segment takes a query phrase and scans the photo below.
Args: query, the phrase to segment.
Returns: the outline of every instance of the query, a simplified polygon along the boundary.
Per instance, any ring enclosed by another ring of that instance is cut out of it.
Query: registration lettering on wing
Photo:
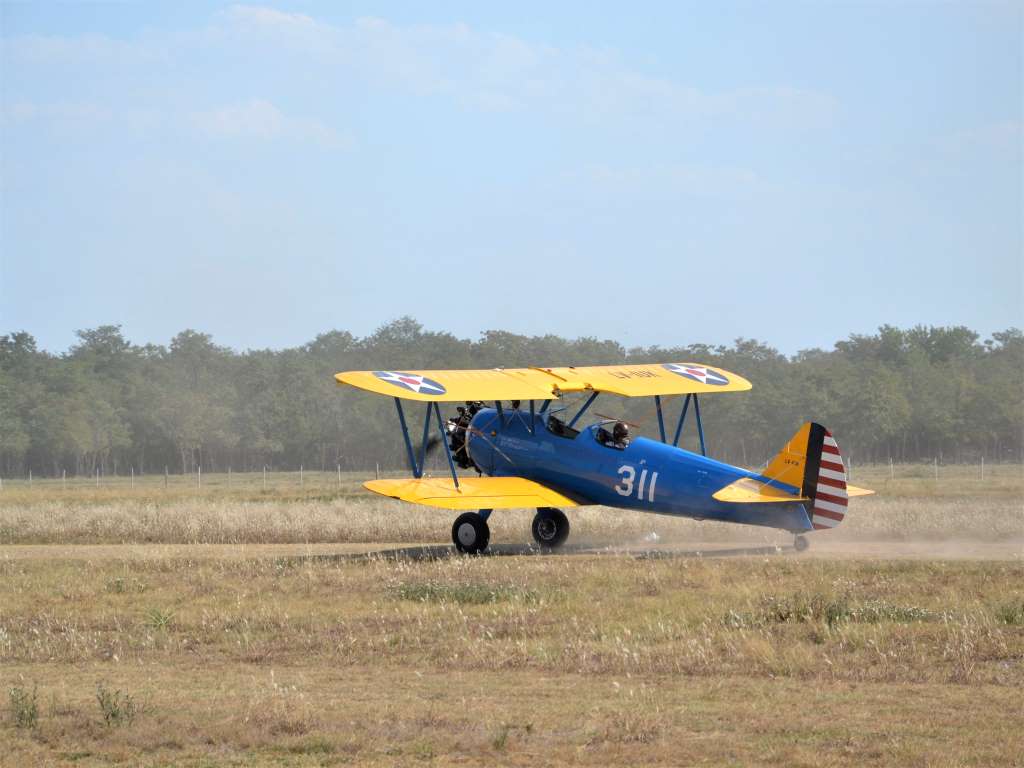
[[[659,374],[653,370],[645,369],[627,371],[623,370],[613,370],[608,372],[610,376],[620,379],[629,379],[660,378]]]

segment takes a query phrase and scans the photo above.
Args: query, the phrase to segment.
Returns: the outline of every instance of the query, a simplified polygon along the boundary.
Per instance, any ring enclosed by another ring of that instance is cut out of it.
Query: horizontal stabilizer
[[[807,497],[789,493],[767,483],[751,478],[742,478],[718,490],[712,497],[719,501],[734,503],[764,503],[797,502],[807,500]]]
[[[485,509],[553,507],[576,507],[578,503],[543,485],[523,478],[513,477],[460,478],[458,489],[450,478],[390,479],[367,481],[363,486],[375,493],[413,503],[450,509]]]
[[[873,495],[876,491],[847,484],[846,486],[847,496],[851,497]]]

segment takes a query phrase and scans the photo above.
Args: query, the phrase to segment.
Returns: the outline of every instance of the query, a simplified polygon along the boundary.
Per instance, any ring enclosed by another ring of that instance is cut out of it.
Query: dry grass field
[[[301,487],[281,476],[264,492],[260,478],[203,478],[203,488],[161,482],[63,488],[60,483],[4,484],[0,499],[0,764],[21,765],[783,765],[1024,766],[1024,484],[1019,467],[973,468],[943,468],[939,483],[923,468],[901,468],[894,480],[886,467],[858,470],[853,482],[880,490],[879,496],[856,500],[843,527],[815,537],[810,551],[797,556],[783,533],[595,509],[573,510],[570,546],[558,555],[539,555],[529,547],[529,512],[497,513],[491,519],[495,556],[449,557],[450,514],[376,500],[360,492],[354,478],[310,475]]]

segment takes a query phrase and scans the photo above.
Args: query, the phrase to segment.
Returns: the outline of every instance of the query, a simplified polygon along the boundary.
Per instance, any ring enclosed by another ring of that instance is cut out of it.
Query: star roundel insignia
[[[384,381],[419,394],[434,395],[442,395],[446,393],[445,387],[438,382],[418,374],[390,371],[374,371],[374,376]]]
[[[672,372],[703,384],[717,386],[723,386],[729,383],[728,378],[723,374],[705,366],[680,364],[666,364],[662,367]]]

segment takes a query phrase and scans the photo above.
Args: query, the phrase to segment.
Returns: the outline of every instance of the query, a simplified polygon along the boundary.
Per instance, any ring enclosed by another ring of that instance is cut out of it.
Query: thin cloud
[[[97,103],[62,101],[46,104],[41,104],[25,101],[20,101],[0,108],[0,119],[6,124],[23,124],[41,121],[64,128],[86,128],[109,123],[117,117],[111,109]]]
[[[637,168],[616,168],[602,165],[589,167],[580,177],[589,187],[610,195],[630,197],[636,200],[648,196],[675,196],[682,195],[700,198],[738,200],[749,199],[765,192],[768,185],[756,172],[748,168],[670,164],[655,167]]]
[[[1017,120],[1001,120],[952,133],[935,140],[935,146],[942,151],[952,153],[975,152],[980,149],[1007,155],[1020,155],[1024,149],[1024,122]]]
[[[125,41],[101,35],[86,35],[75,37],[27,35],[13,38],[0,38],[0,49],[6,62],[38,66],[73,66],[95,64],[115,65],[131,63],[135,65],[169,60],[171,54],[166,44],[167,40],[158,40],[150,38]]]
[[[316,23],[313,18],[305,14],[284,12],[268,7],[241,4],[237,4],[228,8],[226,12],[227,17],[237,22],[264,26],[294,28],[314,26]]]
[[[65,67],[111,69],[142,79],[149,68],[190,70],[189,62],[256,57],[282,71],[314,72],[323,95],[333,98],[350,82],[369,83],[379,88],[450,101],[458,106],[483,112],[547,112],[569,123],[630,122],[680,128],[734,124],[792,132],[814,131],[832,124],[840,108],[837,99],[826,93],[773,83],[710,91],[676,79],[649,76],[612,51],[583,46],[558,46],[539,44],[520,37],[481,30],[462,23],[401,25],[379,18],[362,18],[349,25],[331,25],[308,15],[256,5],[234,5],[216,15],[206,27],[186,32],[152,33],[127,41],[95,36],[69,37],[27,36],[0,41],[9,65],[31,69],[41,64]],[[222,136],[293,137],[336,148],[352,142],[320,118],[288,119],[268,100],[227,104],[214,110],[178,105],[172,109],[205,133]]]
[[[262,140],[287,139],[312,142],[329,149],[346,149],[351,147],[352,140],[317,120],[289,117],[271,102],[263,99],[253,99],[248,101],[224,105],[212,110],[195,112],[191,117],[191,125],[200,132],[211,137],[234,139],[245,138]]]
[[[711,92],[667,78],[651,77],[629,65],[613,52],[586,47],[564,47],[536,44],[522,38],[480,30],[463,23],[436,25],[398,25],[378,17],[364,17],[345,27],[323,23],[303,14],[293,14],[256,6],[235,6],[223,19],[232,32],[265,49],[268,56],[305,57],[341,78],[353,72],[379,86],[450,99],[480,111],[544,110],[574,117],[641,117],[669,123],[698,120],[734,121],[782,130],[805,131],[827,126],[835,119],[840,104],[832,95],[785,84],[769,84]]]

